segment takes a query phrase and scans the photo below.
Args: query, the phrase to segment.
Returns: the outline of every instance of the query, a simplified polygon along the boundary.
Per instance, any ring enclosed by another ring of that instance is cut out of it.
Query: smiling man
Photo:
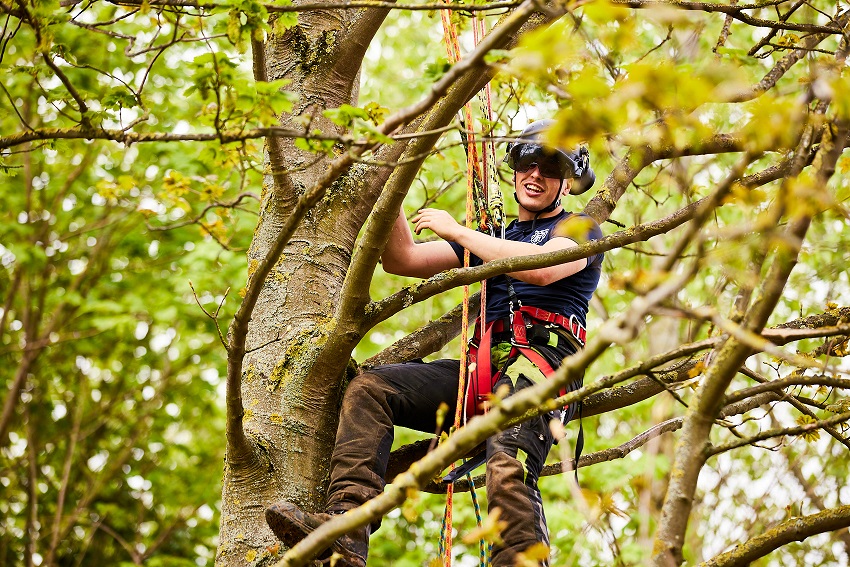
[[[382,257],[385,270],[400,275],[424,278],[462,265],[465,248],[471,252],[471,265],[507,258],[565,249],[602,236],[599,226],[586,215],[567,213],[561,204],[562,198],[588,190],[595,180],[586,148],[569,151],[543,144],[543,134],[555,121],[543,120],[530,124],[508,148],[505,162],[513,171],[519,218],[508,225],[502,239],[461,226],[445,211],[429,208],[418,211],[412,231],[401,210]],[[478,321],[470,354],[470,387],[466,397],[466,415],[480,414],[489,395],[497,391],[508,395],[552,374],[564,358],[583,346],[589,301],[599,282],[602,254],[545,268],[520,271],[486,280],[486,321]],[[357,375],[345,393],[333,455],[325,513],[312,514],[287,501],[270,506],[265,515],[274,533],[290,548],[333,515],[360,506],[382,491],[395,425],[433,433],[437,428],[437,412],[443,402],[450,407],[448,415],[454,415],[459,377],[459,360],[439,360],[427,363],[419,361],[376,367]],[[486,487],[490,514],[498,510],[502,539],[493,546],[491,564],[498,567],[515,565],[518,556],[537,544],[550,545],[537,479],[553,443],[550,420],[567,422],[578,408],[572,405],[560,411],[533,418],[489,438],[486,445]],[[338,539],[323,555],[337,554],[337,566],[364,567],[370,534],[379,526],[378,522]],[[417,244],[412,236],[428,229],[443,239]],[[581,378],[568,386],[567,391],[581,387]]]

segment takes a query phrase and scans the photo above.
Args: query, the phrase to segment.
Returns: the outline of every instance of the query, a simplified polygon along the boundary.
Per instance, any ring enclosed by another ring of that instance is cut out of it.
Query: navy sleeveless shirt
[[[514,278],[510,278],[514,290],[522,304],[539,308],[567,316],[575,315],[582,324],[586,326],[586,317],[590,300],[600,281],[603,253],[589,257],[587,266],[577,273],[545,286],[533,285]],[[581,217],[587,225],[586,240],[596,240],[602,238],[602,231],[596,222],[587,215],[562,211],[558,215],[548,218],[525,221],[514,220],[506,227],[504,239],[542,245],[558,235],[554,234],[556,226],[570,217]],[[497,276],[486,281],[487,299],[487,309],[486,317],[489,322],[510,315],[510,302],[508,292],[507,276]],[[461,263],[463,262],[464,248],[457,243],[450,242]],[[482,265],[481,259],[470,253],[470,266]],[[579,244],[583,240],[578,238]]]

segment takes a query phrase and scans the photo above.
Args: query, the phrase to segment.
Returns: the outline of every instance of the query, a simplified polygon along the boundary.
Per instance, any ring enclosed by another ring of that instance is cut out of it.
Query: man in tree
[[[601,238],[601,229],[588,217],[565,212],[560,198],[587,190],[595,179],[584,147],[573,153],[541,144],[543,134],[554,122],[542,119],[526,128],[518,141],[509,145],[506,160],[514,172],[515,197],[519,205],[518,219],[508,226],[502,239],[460,226],[446,211],[423,208],[413,220],[416,234],[428,228],[443,240],[416,244],[402,210],[382,256],[384,268],[394,274],[425,278],[463,264],[464,247],[470,251],[473,265],[498,259],[566,249],[577,245],[576,240]],[[376,367],[355,377],[345,393],[331,465],[326,514],[309,514],[288,501],[275,504],[265,512],[270,527],[287,546],[293,546],[331,516],[359,506],[382,492],[395,424],[430,433],[448,425],[436,423],[440,404],[448,404],[452,416],[456,405],[460,367],[458,360],[440,360],[428,363],[412,362]],[[481,390],[467,396],[467,414],[474,414],[492,391],[505,396],[548,376],[563,358],[582,346],[588,303],[600,279],[602,254],[545,268],[515,272],[486,281],[486,324],[476,326],[477,358],[471,353],[471,382]],[[534,545],[550,543],[537,480],[554,439],[549,425],[551,419],[570,420],[576,408],[571,406],[559,412],[530,419],[488,439],[486,446],[488,508],[498,511],[502,523],[501,542],[494,546],[491,561],[494,566],[514,565],[517,555]],[[364,567],[367,555],[369,533],[379,526],[378,522],[338,539],[324,556],[336,552],[342,559],[337,565]],[[568,388],[580,387],[581,379]]]

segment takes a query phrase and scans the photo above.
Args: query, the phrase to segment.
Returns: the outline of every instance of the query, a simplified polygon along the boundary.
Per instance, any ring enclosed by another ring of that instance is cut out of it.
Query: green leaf
[[[346,127],[350,127],[356,119],[369,120],[369,115],[365,110],[346,104],[344,104],[339,107],[332,109],[328,109],[323,112],[323,115],[339,126]]]
[[[114,88],[109,91],[101,99],[101,103],[104,107],[109,109],[132,108],[138,106],[138,101],[132,93],[123,88]]]
[[[276,12],[273,22],[273,32],[276,34],[283,34],[285,31],[298,25],[298,13],[294,11],[290,12]],[[292,0],[284,0],[278,3],[283,6],[289,6],[293,5]]]

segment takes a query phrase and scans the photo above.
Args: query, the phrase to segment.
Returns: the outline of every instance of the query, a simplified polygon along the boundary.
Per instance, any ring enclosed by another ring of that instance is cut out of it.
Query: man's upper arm
[[[447,269],[460,267],[461,263],[453,248],[447,241],[435,241],[415,244],[407,250],[408,253],[395,258],[390,266],[385,262],[385,270],[394,274],[412,277],[427,278]]]

